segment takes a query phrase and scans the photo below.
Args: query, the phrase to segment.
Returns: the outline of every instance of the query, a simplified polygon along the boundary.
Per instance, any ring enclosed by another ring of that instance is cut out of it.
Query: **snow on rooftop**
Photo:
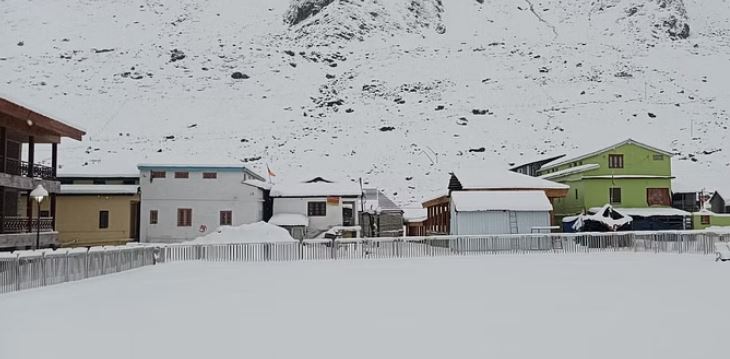
[[[254,187],[266,190],[270,190],[272,186],[272,184],[271,183],[258,180],[247,180],[243,182],[243,183]]]
[[[363,197],[364,206],[365,211],[400,211],[401,209],[381,191],[377,189],[369,188],[363,189]]]
[[[403,217],[405,222],[413,223],[417,222],[421,222],[425,221],[428,217],[427,208],[403,208]]]
[[[91,195],[96,194],[107,194],[111,195],[116,194],[124,194],[133,195],[138,193],[139,185],[106,185],[84,184],[62,184],[60,190],[60,194],[65,195],[78,195],[87,194]]]
[[[455,174],[464,189],[566,189],[570,188],[569,186],[544,179],[538,177],[534,177],[506,170],[478,169],[469,169],[456,172]]]
[[[455,191],[450,195],[456,212],[481,211],[552,211],[552,205],[543,191]]]
[[[621,208],[613,207],[613,209],[621,214],[626,215],[633,217],[640,217],[663,216],[690,216],[691,213],[675,208],[663,207],[637,208]],[[600,212],[602,208],[597,207],[589,209],[590,212],[595,213]]]
[[[271,192],[271,197],[323,197],[330,196],[359,197],[362,193],[359,184],[350,182],[340,183],[315,182],[315,183],[279,183],[272,185]]]
[[[268,223],[279,226],[305,226],[305,227],[309,225],[309,219],[305,216],[301,214],[287,213],[279,213],[272,216]]]
[[[57,178],[139,178],[139,173],[59,173]]]
[[[539,176],[541,178],[546,179],[550,179],[574,174],[581,173],[600,168],[600,165],[596,164],[585,164],[583,165],[577,166]]]
[[[189,163],[180,162],[176,163],[141,163],[136,166],[141,169],[146,168],[214,168],[237,169],[247,169],[248,167],[243,164],[233,164],[229,163],[225,164],[201,163]]]

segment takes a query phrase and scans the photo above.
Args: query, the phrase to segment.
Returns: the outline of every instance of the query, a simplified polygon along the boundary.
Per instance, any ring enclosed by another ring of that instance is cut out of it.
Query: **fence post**
[[[15,288],[16,286],[16,291],[19,291],[21,288],[20,263],[19,254],[16,254],[15,267],[15,271],[16,283]]]
[[[88,278],[89,276],[89,250],[87,247],[87,251],[85,253],[85,260],[84,258],[85,263],[84,274],[84,278]]]
[[[64,282],[68,282],[69,280],[70,273],[69,262],[69,251],[67,248],[65,255],[65,269]]]
[[[46,275],[47,277],[46,266],[46,253],[42,251],[41,258],[41,269],[42,275],[41,282],[41,286],[46,286],[47,280]]]

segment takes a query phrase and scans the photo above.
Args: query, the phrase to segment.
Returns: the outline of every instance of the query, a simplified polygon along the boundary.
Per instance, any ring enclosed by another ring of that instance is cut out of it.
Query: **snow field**
[[[617,254],[613,255],[518,256],[413,259],[409,260],[235,264],[231,263],[178,263],[146,268],[90,280],[0,296],[0,316],[7,325],[0,326],[0,358],[130,358],[230,358],[234,357],[277,358],[375,358],[398,357],[421,358],[698,358],[721,357],[725,352],[726,326],[730,313],[724,309],[730,288],[726,285],[728,266],[713,262],[710,256]]]

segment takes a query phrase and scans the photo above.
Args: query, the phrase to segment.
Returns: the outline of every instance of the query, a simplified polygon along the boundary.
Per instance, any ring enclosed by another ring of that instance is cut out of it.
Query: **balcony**
[[[51,217],[31,218],[20,216],[7,216],[2,219],[0,233],[6,234],[19,233],[29,233],[38,231],[38,225],[40,220],[40,232],[50,232],[54,231],[53,226],[53,218]]]
[[[30,165],[28,162],[10,158],[5,159],[5,173],[18,176],[47,179],[51,180],[55,179],[55,176],[53,167],[37,164],[33,164],[31,174]],[[0,156],[0,161],[2,161],[4,157]]]

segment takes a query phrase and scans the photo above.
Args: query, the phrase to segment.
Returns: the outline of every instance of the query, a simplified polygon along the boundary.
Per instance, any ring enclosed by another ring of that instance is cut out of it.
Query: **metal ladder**
[[[519,231],[517,220],[517,215],[515,211],[508,211],[509,219],[510,230],[510,234],[517,234]]]

